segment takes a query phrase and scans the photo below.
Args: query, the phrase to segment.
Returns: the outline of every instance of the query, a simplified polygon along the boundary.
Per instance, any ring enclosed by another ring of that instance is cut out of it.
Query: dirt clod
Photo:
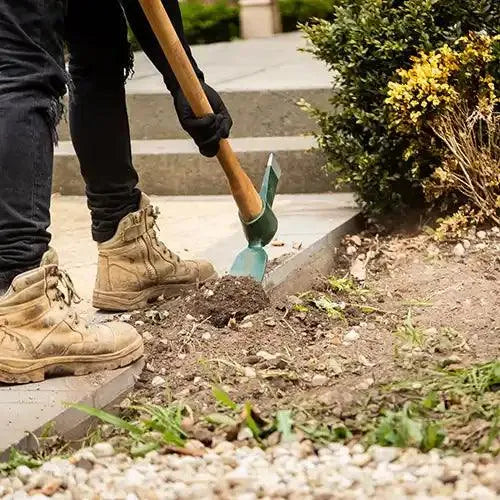
[[[225,276],[212,285],[210,289],[213,293],[206,293],[207,290],[201,290],[194,298],[192,302],[192,314],[202,315],[206,318],[209,317],[210,323],[219,328],[226,327],[229,321],[234,318],[236,321],[240,321],[247,316],[258,312],[269,306],[269,299],[266,294],[260,283],[248,277]]]

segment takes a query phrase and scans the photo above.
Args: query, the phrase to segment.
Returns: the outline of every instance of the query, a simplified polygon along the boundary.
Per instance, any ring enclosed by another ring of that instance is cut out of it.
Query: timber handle
[[[160,0],[138,0],[158,40],[183,92],[194,113],[198,118],[214,113],[188,57],[168,16]],[[233,196],[240,211],[240,215],[245,222],[250,222],[260,215],[263,207],[262,201],[252,182],[242,168],[228,140],[222,139],[220,143],[220,147],[217,158],[227,177]]]

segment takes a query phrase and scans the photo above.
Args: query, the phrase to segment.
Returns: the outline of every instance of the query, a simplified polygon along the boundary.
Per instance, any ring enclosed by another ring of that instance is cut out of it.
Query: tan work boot
[[[58,268],[57,256],[53,250],[49,250],[44,256],[39,268],[16,277],[6,294],[0,297],[0,382],[17,384],[42,381],[48,375],[81,375],[103,370],[112,369],[127,365],[141,357],[143,353],[142,339],[133,327],[127,324],[117,322],[88,326],[74,311],[70,305],[77,296],[69,276]]]
[[[217,276],[215,269],[208,261],[190,261],[182,260],[159,241],[155,230],[158,210],[152,207],[147,196],[142,195],[141,205],[138,211],[130,214],[121,220],[116,233],[112,239],[98,245],[99,258],[96,285],[94,292],[93,304],[96,308],[113,311],[122,311],[143,308],[160,296],[171,297]]]

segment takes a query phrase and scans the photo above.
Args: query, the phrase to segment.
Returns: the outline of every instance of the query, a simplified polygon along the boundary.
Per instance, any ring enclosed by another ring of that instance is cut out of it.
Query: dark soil
[[[336,280],[322,279],[310,294],[270,302],[259,285],[248,279],[223,278],[218,282],[189,296],[158,304],[154,311],[144,311],[133,316],[131,321],[144,336],[147,355],[147,366],[132,398],[164,404],[176,399],[184,400],[197,414],[205,414],[217,408],[211,388],[218,384],[238,403],[249,401],[265,413],[285,408],[294,409],[311,418],[316,415],[350,418],[353,404],[365,400],[373,388],[384,382],[417,377],[442,366],[461,367],[498,358],[500,353],[500,236],[490,231],[486,239],[470,238],[471,244],[464,257],[454,257],[453,252],[454,243],[438,245],[425,235],[378,238],[366,232],[354,240],[347,238],[338,253],[338,262],[330,274],[336,278],[346,277],[354,260],[361,255],[367,264],[365,288],[339,286]],[[425,339],[417,349],[409,348],[397,333],[410,313],[412,323]],[[164,384],[151,384],[158,375],[164,379]]]
[[[247,316],[258,312],[268,307],[270,302],[261,284],[249,277],[241,277],[225,276],[212,285],[209,285],[194,295],[191,300],[188,309],[193,316],[206,320],[218,328],[226,327],[231,319],[240,321]]]

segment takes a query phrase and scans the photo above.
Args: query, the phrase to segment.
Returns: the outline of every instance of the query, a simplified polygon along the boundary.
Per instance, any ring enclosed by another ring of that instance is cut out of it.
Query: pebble
[[[485,231],[481,230],[476,233],[477,238],[481,239],[485,239],[487,235]]]
[[[202,335],[202,339],[207,341],[211,339],[211,334],[208,332],[204,332]]]
[[[106,442],[100,442],[102,443],[98,443],[93,446],[93,452],[95,456],[95,457],[99,458],[113,456],[115,452],[114,448],[113,447],[110,443]]]
[[[350,330],[344,337],[344,341],[349,342],[353,342],[359,339],[359,333],[355,330]]]
[[[317,374],[312,377],[311,384],[316,387],[326,385],[329,380],[329,378],[327,376],[319,374]]]
[[[462,257],[465,255],[466,251],[462,243],[457,243],[453,249],[453,254],[458,257]]]
[[[159,387],[164,385],[166,381],[165,380],[163,377],[159,376],[156,376],[152,379],[151,384],[154,387]]]
[[[148,331],[146,331],[142,333],[142,338],[143,336],[144,341],[149,342],[153,340],[154,338],[154,336]]]
[[[35,472],[22,465],[0,480],[0,496],[8,500],[40,500],[52,495],[52,499],[68,499],[114,498],[124,500],[169,500],[197,498],[233,498],[237,500],[278,499],[301,500],[360,499],[390,500],[409,498],[420,500],[431,498],[438,500],[463,499],[494,500],[500,496],[500,458],[485,454],[446,456],[437,450],[424,454],[415,449],[404,450],[377,446],[366,449],[360,444],[345,445],[336,442],[315,451],[311,441],[293,442],[274,446],[265,450],[225,441],[220,442],[212,449],[206,449],[200,441],[189,441],[186,449],[206,451],[202,457],[152,452],[144,457],[133,459],[123,454],[115,454],[112,444],[103,442],[77,452],[68,459],[52,459]],[[93,464],[97,456],[98,463],[93,468],[83,469],[76,465],[84,459]]]
[[[470,248],[471,244],[472,243],[468,240],[466,239],[462,241],[462,244],[465,250],[468,250]]]
[[[356,247],[351,245],[349,245],[346,249],[346,253],[349,257],[350,256],[354,255],[357,251]]]

